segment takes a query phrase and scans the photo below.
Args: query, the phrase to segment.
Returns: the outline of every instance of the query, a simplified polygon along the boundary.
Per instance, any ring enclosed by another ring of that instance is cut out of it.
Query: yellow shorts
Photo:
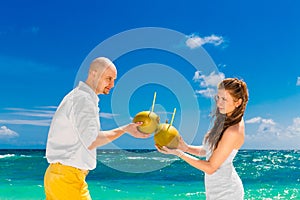
[[[82,170],[69,166],[63,165],[59,163],[50,164],[45,173],[44,182],[45,193],[46,195],[46,200],[91,200],[91,197],[89,193],[88,186],[85,180],[88,171]]]

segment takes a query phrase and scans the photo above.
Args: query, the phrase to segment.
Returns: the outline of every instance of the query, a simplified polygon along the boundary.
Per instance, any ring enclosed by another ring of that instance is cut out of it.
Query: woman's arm
[[[213,151],[212,155],[209,160],[202,160],[193,156],[187,154],[182,151],[183,150],[177,149],[169,149],[165,146],[161,149],[157,149],[162,153],[175,155],[179,157],[185,161],[192,166],[208,174],[213,174],[222,164],[228,157],[235,147],[237,142],[240,141],[241,137],[243,137],[240,133],[233,129],[229,127],[224,133],[222,138],[219,143],[217,148]]]
[[[180,137],[179,142],[178,149],[179,149],[184,152],[186,152],[193,155],[197,156],[201,156],[202,157],[206,155],[206,152],[204,148],[202,147],[204,146],[199,146],[189,145],[184,141],[182,137]]]
[[[206,150],[202,147],[204,146],[200,146],[188,145],[187,149],[183,152],[185,152],[193,155],[202,157],[206,156]]]

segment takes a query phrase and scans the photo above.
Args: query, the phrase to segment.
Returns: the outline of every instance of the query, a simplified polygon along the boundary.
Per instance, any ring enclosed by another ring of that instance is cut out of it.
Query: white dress
[[[233,160],[236,155],[238,151],[239,150],[233,150],[229,156],[219,168],[217,171],[210,175],[205,173],[205,181],[206,199],[209,200],[240,200],[244,199],[244,190],[242,182],[235,169],[233,165]],[[206,161],[210,158],[212,153],[209,148],[207,144],[202,145],[206,151]]]

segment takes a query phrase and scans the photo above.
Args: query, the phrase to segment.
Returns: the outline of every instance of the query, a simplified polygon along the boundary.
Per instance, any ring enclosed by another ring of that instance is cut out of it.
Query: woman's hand
[[[183,150],[181,151],[186,152],[189,147],[189,146],[183,139],[181,135],[179,139],[178,149]]]
[[[160,148],[156,145],[155,146],[156,148],[159,152],[164,154],[175,155],[179,157],[180,157],[185,153],[179,149],[171,149],[165,146],[164,146]]]

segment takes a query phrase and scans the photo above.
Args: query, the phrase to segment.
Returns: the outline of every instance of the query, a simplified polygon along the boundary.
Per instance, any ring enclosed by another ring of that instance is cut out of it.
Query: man
[[[100,131],[99,110],[98,105],[99,99],[97,95],[102,94],[109,94],[110,90],[114,87],[114,82],[117,76],[117,70],[114,64],[108,58],[100,57],[92,61],[89,69],[88,76],[85,82],[80,82],[78,86],[65,96],[57,109],[52,121],[49,131],[46,150],[46,156],[47,160],[50,164],[45,174],[44,181],[46,199],[64,200],[91,199],[85,178],[89,170],[96,168],[96,148],[106,144],[120,137],[126,132],[137,138],[146,138],[150,136],[139,132],[136,127],[141,123],[132,123],[119,128],[107,131]]]

